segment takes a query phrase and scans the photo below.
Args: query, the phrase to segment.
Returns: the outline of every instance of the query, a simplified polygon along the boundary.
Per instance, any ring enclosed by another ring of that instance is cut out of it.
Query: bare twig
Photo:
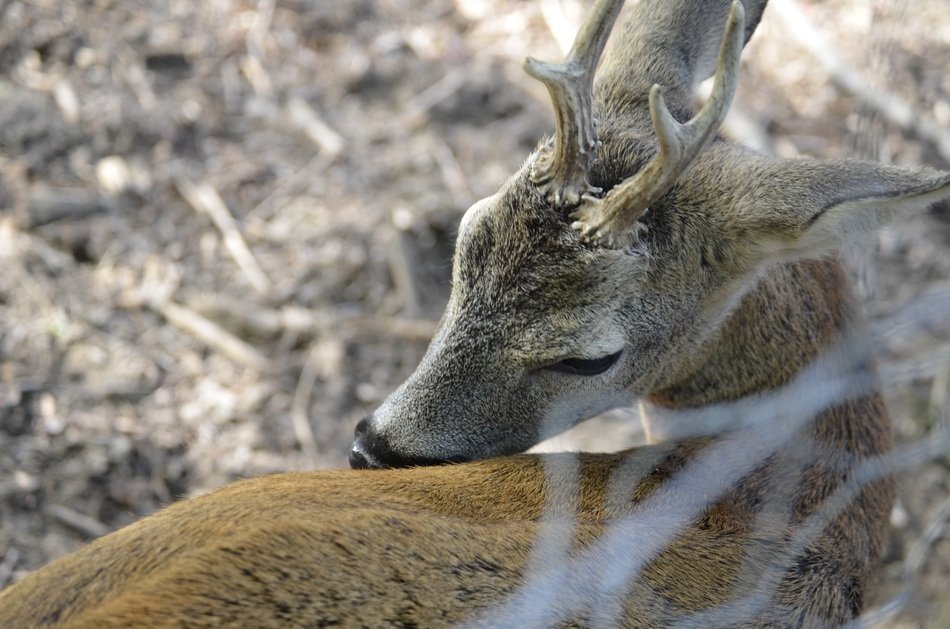
[[[405,114],[406,124],[412,127],[416,127],[424,123],[426,115],[431,109],[450,97],[463,87],[469,76],[468,71],[458,70],[453,70],[424,90],[416,95],[406,103],[405,110],[409,113]]]
[[[172,324],[191,334],[217,351],[242,364],[263,371],[270,369],[270,361],[256,349],[244,341],[221,328],[217,324],[188,307],[175,303],[171,297],[177,287],[178,279],[173,267],[169,267],[156,260],[151,260],[146,264],[144,277],[140,287],[125,292],[118,300],[118,307],[135,308],[147,306],[163,316]]]
[[[305,100],[295,96],[290,99],[287,105],[287,114],[291,123],[305,133],[310,140],[320,149],[335,157],[343,151],[345,144],[344,138],[327,124]]]
[[[390,217],[392,225],[387,242],[387,248],[390,273],[397,293],[400,298],[402,311],[411,317],[417,316],[420,310],[422,290],[413,271],[414,266],[408,234],[397,223],[397,216],[394,212]]]
[[[418,341],[428,341],[434,333],[437,323],[431,320],[344,313],[330,310],[314,310],[293,306],[287,306],[277,309],[273,309],[216,295],[197,294],[187,300],[188,306],[203,317],[222,318],[229,320],[236,326],[246,328],[250,333],[262,336],[273,336],[285,333],[296,333],[313,335],[331,331],[335,334],[394,337]]]
[[[101,195],[84,190],[77,189],[38,187],[30,191],[28,203],[29,222],[28,227],[35,228],[62,220],[75,220],[82,219],[95,214],[108,211],[112,205],[109,199]]]
[[[116,55],[116,67],[119,68],[126,84],[135,96],[138,102],[146,111],[153,111],[159,101],[147,76],[139,55],[129,45],[122,45]]]
[[[263,225],[278,209],[277,198],[282,197],[298,197],[315,176],[321,173],[335,160],[335,155],[325,152],[321,152],[311,158],[309,162],[288,177],[280,181],[275,188],[268,193],[266,197],[247,213],[245,217],[247,234],[259,236]]]
[[[270,98],[273,93],[273,84],[267,72],[258,58],[251,55],[247,55],[240,60],[240,69],[251,85],[255,93],[259,96],[265,98]]]
[[[258,7],[246,36],[245,43],[249,53],[253,56],[260,59],[264,58],[264,40],[272,24],[275,7],[275,0],[259,0]]]
[[[149,304],[166,318],[172,324],[188,332],[223,354],[236,361],[250,367],[263,371],[269,370],[270,363],[265,356],[249,344],[224,330],[213,322],[186,307],[169,300],[170,301],[154,301]]]
[[[7,552],[2,562],[0,562],[0,591],[6,586],[13,576],[13,572],[20,558],[20,552],[14,547],[10,547]]]
[[[871,85],[847,64],[806,17],[795,0],[776,0],[771,3],[770,10],[781,17],[789,34],[828,71],[835,83],[864,102],[890,123],[935,145],[944,160],[950,161],[950,132],[915,108],[908,102],[898,96]]]
[[[184,177],[178,177],[176,181],[177,188],[184,199],[197,211],[208,215],[223,235],[225,246],[256,291],[261,294],[267,294],[272,285],[250,251],[227,206],[215,188],[206,182],[194,183]]]
[[[933,378],[930,391],[928,398],[928,414],[933,417],[939,416],[940,410],[947,407],[946,405],[950,391],[950,360],[947,360],[937,371]],[[950,357],[950,351],[947,356]]]
[[[309,417],[309,412],[311,393],[314,389],[319,372],[318,362],[320,354],[315,347],[310,352],[301,372],[295,391],[291,411],[292,424],[295,436],[306,459],[305,466],[310,469],[318,458],[318,450]]]
[[[391,336],[420,341],[430,340],[438,323],[429,320],[379,316],[373,315],[360,315],[350,317],[344,317],[337,319],[340,324],[352,330],[354,334]]]
[[[28,253],[36,256],[49,270],[57,273],[66,270],[72,270],[76,265],[75,259],[59,250],[50,246],[44,241],[28,232],[20,230],[11,218],[0,218],[0,261],[17,261]],[[45,295],[44,300],[53,308],[52,301]]]
[[[264,98],[272,98],[274,91],[273,82],[265,68],[264,59],[264,40],[271,26],[275,4],[275,0],[260,0],[252,23],[245,40],[247,55],[240,61],[240,67],[257,95]]]
[[[54,99],[65,121],[71,125],[75,125],[80,122],[81,114],[81,108],[79,99],[75,90],[68,79],[63,78],[56,82],[53,92]]]
[[[109,532],[109,528],[104,524],[98,520],[87,515],[78,512],[62,504],[50,504],[45,509],[45,513],[64,524],[90,538],[100,537]]]

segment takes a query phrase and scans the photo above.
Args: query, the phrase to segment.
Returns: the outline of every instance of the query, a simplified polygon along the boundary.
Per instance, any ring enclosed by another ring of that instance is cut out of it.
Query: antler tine
[[[576,220],[572,225],[586,242],[614,248],[622,248],[636,241],[642,228],[638,220],[648,208],[670,190],[678,178],[709,141],[713,138],[728,112],[738,81],[739,61],[744,42],[744,9],[740,0],[733,0],[719,54],[712,94],[699,113],[685,124],[679,124],[667,110],[660,85],[653,85],[649,95],[650,113],[658,141],[658,151],[652,161],[635,175],[615,187],[602,199],[584,197],[582,206],[570,216]]]
[[[564,64],[544,63],[529,57],[524,60],[524,69],[532,77],[544,83],[550,93],[555,112],[556,132],[554,147],[546,146],[541,149],[531,169],[531,179],[544,193],[549,203],[556,207],[572,207],[577,205],[585,194],[600,191],[588,184],[587,174],[597,143],[592,112],[593,84],[595,69],[624,0],[599,0],[580,30]]]

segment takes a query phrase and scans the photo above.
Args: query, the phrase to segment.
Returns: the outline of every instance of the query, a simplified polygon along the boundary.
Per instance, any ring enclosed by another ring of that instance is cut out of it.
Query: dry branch
[[[313,335],[325,333],[352,335],[393,337],[416,341],[428,341],[435,332],[437,322],[423,319],[342,313],[326,309],[315,310],[294,306],[286,306],[274,309],[220,296],[196,295],[188,299],[188,306],[205,317],[227,319],[234,325],[244,328],[251,334],[263,336],[275,336],[286,333]]]
[[[185,200],[197,211],[208,215],[222,234],[225,246],[239,267],[244,273],[255,290],[261,294],[267,294],[271,287],[271,283],[251,253],[232,215],[217,190],[207,182],[195,183],[183,177],[179,177],[176,181],[177,189]]]
[[[358,315],[360,316],[343,317],[338,320],[340,324],[348,328],[357,334],[366,335],[378,335],[396,337],[420,341],[429,341],[435,332],[437,322],[426,320],[395,317],[388,317],[372,315]]]
[[[191,334],[204,342],[217,351],[242,364],[263,371],[267,371],[271,364],[264,355],[247,343],[219,327],[218,325],[186,307],[171,301],[161,302],[150,302],[150,305],[166,318],[169,322]]]
[[[291,410],[292,424],[295,436],[305,457],[305,468],[310,469],[318,459],[318,452],[316,440],[310,423],[309,414],[311,395],[316,383],[319,372],[318,363],[321,354],[314,348],[310,352],[301,372],[294,394]]]
[[[109,528],[104,524],[98,520],[89,516],[76,511],[64,505],[58,504],[50,504],[45,509],[46,514],[54,518],[64,524],[90,538],[100,537],[109,532]]]
[[[0,590],[2,590],[12,578],[13,572],[20,558],[20,553],[16,548],[10,547],[6,553],[2,562],[0,562]]]
[[[309,139],[319,148],[334,157],[340,154],[346,145],[343,137],[329,126],[306,101],[298,97],[292,97],[287,105],[287,114],[291,123],[306,134]]]
[[[257,237],[261,237],[261,227],[275,212],[279,208],[278,200],[282,197],[292,197],[300,195],[306,187],[316,175],[323,172],[335,159],[335,155],[327,152],[322,152],[312,157],[309,162],[300,168],[288,177],[280,180],[274,188],[253,208],[245,215],[247,233]]]
[[[430,110],[456,93],[464,86],[469,77],[468,71],[455,70],[450,72],[411,99],[405,106],[406,111],[404,124],[414,129],[424,124],[427,115]]]
[[[414,318],[419,313],[423,288],[419,284],[413,269],[413,260],[409,243],[409,237],[404,230],[394,224],[390,232],[390,238],[386,241],[390,273],[401,304],[402,311]],[[396,223],[395,217],[391,213],[390,217],[392,222]]]
[[[274,0],[260,0],[251,25],[245,39],[247,54],[241,61],[241,68],[256,94],[265,98],[272,98],[274,91],[274,83],[264,66],[265,54],[265,38],[269,31],[272,23],[275,6]]]
[[[460,207],[465,207],[474,201],[474,194],[471,186],[451,147],[440,135],[430,133],[429,140],[430,153],[435,160],[443,179],[444,184],[451,194],[455,203]]]
[[[117,300],[117,307],[132,308],[149,307],[161,315],[170,323],[194,336],[215,350],[244,365],[262,371],[269,371],[270,361],[260,352],[249,344],[223,329],[219,325],[191,309],[173,301],[171,297],[177,287],[179,279],[175,270],[154,259],[146,264],[143,280],[140,287],[126,291]]]
[[[36,187],[30,191],[28,203],[28,227],[32,229],[63,220],[76,220],[83,219],[96,214],[108,211],[113,205],[107,197],[86,190],[61,188]]]

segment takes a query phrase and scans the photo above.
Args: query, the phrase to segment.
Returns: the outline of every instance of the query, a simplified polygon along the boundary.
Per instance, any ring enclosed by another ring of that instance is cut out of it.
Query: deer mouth
[[[459,456],[441,457],[437,458],[402,454],[394,450],[386,440],[373,431],[368,417],[360,420],[355,429],[355,438],[349,453],[349,464],[352,469],[389,469],[440,465],[472,461],[471,457]]]

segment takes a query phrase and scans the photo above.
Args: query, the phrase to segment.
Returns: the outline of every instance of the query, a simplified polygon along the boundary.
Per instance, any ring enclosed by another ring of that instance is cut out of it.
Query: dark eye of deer
[[[574,375],[589,376],[597,375],[603,373],[616,363],[622,352],[619,351],[613,354],[593,359],[575,358],[569,358],[545,367],[550,370]]]

